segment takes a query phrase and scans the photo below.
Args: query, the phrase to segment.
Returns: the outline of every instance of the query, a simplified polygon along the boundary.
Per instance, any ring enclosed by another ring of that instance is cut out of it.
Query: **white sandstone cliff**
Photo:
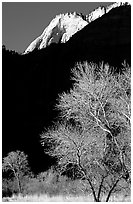
[[[24,52],[23,54],[26,54],[34,50],[35,48],[40,49],[44,48],[51,44],[52,43],[64,43],[68,41],[71,37],[73,35],[77,32],[81,30],[83,28],[88,24],[107,13],[112,9],[120,6],[125,4],[126,3],[116,2],[118,3],[114,3],[106,7],[100,6],[102,7],[97,8],[88,15],[84,15],[76,13],[77,12],[63,14],[57,15],[44,30],[42,34],[33,41]]]

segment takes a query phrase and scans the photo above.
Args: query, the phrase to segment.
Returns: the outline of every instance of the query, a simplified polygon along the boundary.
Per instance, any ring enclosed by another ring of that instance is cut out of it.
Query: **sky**
[[[62,13],[73,12],[75,11],[80,13],[87,14],[88,14],[95,9],[101,5],[105,6],[111,4],[111,2],[3,2],[2,5],[2,44],[6,46],[6,48],[10,50],[14,50],[18,52],[23,52],[34,39],[39,36],[48,25],[55,16]]]

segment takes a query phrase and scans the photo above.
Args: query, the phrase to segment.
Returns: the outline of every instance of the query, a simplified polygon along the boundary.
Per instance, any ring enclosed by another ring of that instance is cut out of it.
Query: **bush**
[[[17,193],[17,184],[15,179],[3,179],[2,184],[2,197],[11,197],[12,195]]]
[[[45,171],[47,172],[42,172],[35,177],[30,179],[29,180],[25,186],[24,193],[24,194],[31,195],[38,194],[36,195],[46,194],[50,196],[63,195],[81,195],[89,192],[89,188],[87,188],[87,183],[84,182],[86,181],[78,180],[72,180],[66,176],[60,175],[56,172],[50,169],[51,170]]]

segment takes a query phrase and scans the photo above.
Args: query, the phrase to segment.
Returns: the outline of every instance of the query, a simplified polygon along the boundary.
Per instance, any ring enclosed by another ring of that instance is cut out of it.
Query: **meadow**
[[[66,196],[62,195],[54,196],[50,196],[43,194],[39,195],[35,194],[37,195],[28,195],[24,196],[18,195],[19,196],[14,195],[11,197],[2,198],[4,199],[1,201],[6,202],[93,202],[93,197],[91,196],[78,196],[68,195]],[[109,201],[110,202],[131,202],[131,200],[129,196],[123,196],[122,194],[120,195],[114,196],[112,195]],[[104,203],[104,196],[102,200]]]

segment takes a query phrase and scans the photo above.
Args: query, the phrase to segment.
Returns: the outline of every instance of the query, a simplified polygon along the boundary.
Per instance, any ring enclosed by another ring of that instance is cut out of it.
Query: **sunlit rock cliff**
[[[31,43],[25,51],[25,53],[31,52],[32,51],[36,48],[40,49],[44,48],[52,43],[64,43],[69,40],[71,36],[77,32],[79,30],[80,30],[88,24],[88,22],[84,20],[83,19],[81,15],[74,12],[75,13],[69,13],[57,15],[50,23],[45,29],[42,34]]]
[[[64,43],[68,41],[73,35],[85,27],[86,25],[99,18],[110,11],[112,9],[116,7],[118,7],[126,3],[122,3],[118,2],[110,5],[106,7],[101,6],[96,9],[89,14],[88,15],[84,15],[79,13],[74,12],[72,13],[61,14],[56,16],[44,30],[43,33],[32,42],[25,51],[24,54],[28,53],[34,50],[35,48],[40,49],[44,48],[51,44],[52,43]]]

